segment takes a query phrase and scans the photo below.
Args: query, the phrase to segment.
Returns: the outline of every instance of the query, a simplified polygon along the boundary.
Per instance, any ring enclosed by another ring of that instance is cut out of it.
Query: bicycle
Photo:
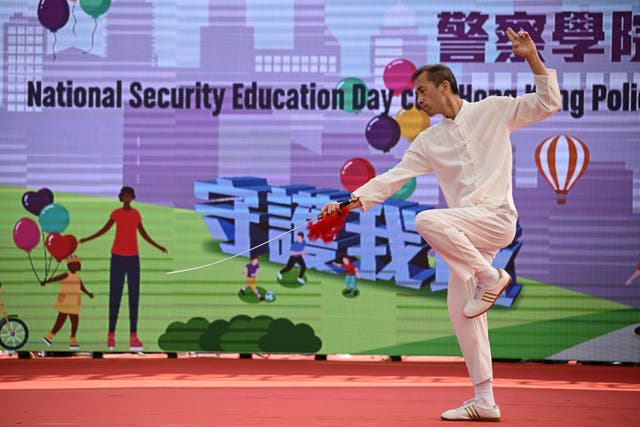
[[[25,322],[19,319],[17,315],[8,315],[5,306],[5,300],[6,296],[1,281],[0,284],[0,312],[3,316],[0,320],[0,346],[8,350],[14,351],[19,349],[27,342],[29,335],[29,331]]]

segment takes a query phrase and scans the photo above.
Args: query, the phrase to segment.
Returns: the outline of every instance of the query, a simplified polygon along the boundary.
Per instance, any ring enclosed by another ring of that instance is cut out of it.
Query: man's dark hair
[[[135,191],[132,187],[128,186],[123,186],[118,196],[119,200],[122,201],[123,199],[123,194],[126,193],[131,194],[135,200]]]
[[[427,73],[427,80],[433,82],[437,87],[444,81],[448,81],[450,85],[452,93],[457,95],[459,94],[457,81],[453,73],[449,67],[443,64],[435,64],[431,65],[426,65],[421,67],[414,72],[411,79],[414,83],[421,74]]]

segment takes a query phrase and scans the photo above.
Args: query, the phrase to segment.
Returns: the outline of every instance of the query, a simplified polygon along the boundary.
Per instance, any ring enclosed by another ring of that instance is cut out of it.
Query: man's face
[[[425,112],[428,116],[432,117],[443,112],[445,101],[444,93],[445,91],[446,82],[441,83],[438,87],[434,82],[427,80],[428,73],[424,72],[417,78],[415,82],[416,98],[419,109]]]
[[[129,191],[123,191],[122,194],[122,201],[125,202],[131,202],[133,199],[134,198],[133,193],[132,193]]]

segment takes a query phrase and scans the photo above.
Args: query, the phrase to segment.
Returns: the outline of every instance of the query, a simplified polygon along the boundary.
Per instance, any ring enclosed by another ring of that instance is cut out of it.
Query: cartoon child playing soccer
[[[244,295],[246,293],[246,289],[250,287],[258,299],[263,300],[266,298],[260,294],[256,286],[256,275],[260,272],[260,268],[257,256],[252,256],[250,263],[246,264],[243,268],[243,274],[246,279],[245,285],[241,288],[240,293]]]

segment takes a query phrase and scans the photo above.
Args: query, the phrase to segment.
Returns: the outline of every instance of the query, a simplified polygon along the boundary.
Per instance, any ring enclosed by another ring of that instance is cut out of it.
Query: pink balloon
[[[13,230],[13,239],[16,246],[28,253],[37,246],[40,240],[40,231],[35,221],[29,218],[21,218],[16,223]]]
[[[411,79],[413,74],[417,68],[411,61],[402,58],[391,61],[385,68],[383,72],[383,80],[387,88],[393,91],[393,96],[400,96],[404,90],[411,90],[414,88],[414,84]]]

